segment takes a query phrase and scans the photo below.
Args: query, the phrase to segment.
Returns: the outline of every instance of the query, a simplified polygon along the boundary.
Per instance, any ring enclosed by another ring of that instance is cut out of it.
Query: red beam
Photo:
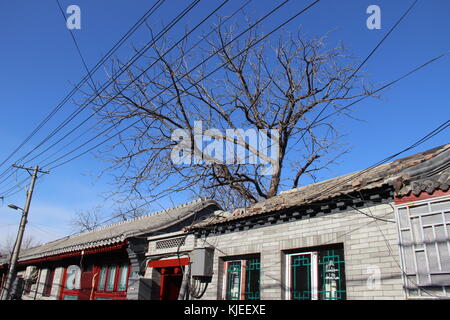
[[[179,258],[162,260],[152,261],[149,262],[148,266],[154,268],[174,267],[187,265],[190,263],[189,258],[185,257],[186,258]]]
[[[438,190],[434,191],[431,195],[426,192],[421,192],[418,197],[413,194],[409,195],[410,196],[399,197],[395,197],[394,200],[396,204],[402,204],[406,203],[411,202],[428,199],[447,195],[450,195],[450,189],[446,191],[445,192],[440,190]]]
[[[32,264],[49,261],[53,261],[60,260],[68,258],[80,256],[82,255],[82,251],[75,251],[72,252],[45,257],[41,258],[25,260],[19,262],[18,265],[27,265]],[[115,251],[120,250],[126,247],[128,241],[125,241],[120,243],[108,246],[84,250],[84,255],[89,255],[107,252]]]

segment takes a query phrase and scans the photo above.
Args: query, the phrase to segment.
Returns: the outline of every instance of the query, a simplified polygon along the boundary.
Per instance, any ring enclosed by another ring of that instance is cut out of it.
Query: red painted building
[[[37,247],[22,251],[19,259],[17,277],[25,279],[22,299],[100,300],[139,299],[149,299],[152,283],[143,279],[146,264],[145,257],[148,244],[147,237],[152,235],[170,233],[190,225],[203,219],[219,208],[215,201],[204,199],[200,199],[180,206],[111,225],[94,230],[66,237]],[[176,275],[180,272],[173,268],[168,267],[165,274],[167,286],[173,286],[177,284]],[[7,269],[6,261],[0,261],[0,275],[3,279]],[[171,290],[166,290],[160,298],[172,299],[177,297],[170,294]]]

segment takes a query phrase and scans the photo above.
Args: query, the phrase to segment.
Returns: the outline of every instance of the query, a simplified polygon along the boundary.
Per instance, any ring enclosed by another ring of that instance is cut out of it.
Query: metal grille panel
[[[180,238],[176,238],[165,240],[157,241],[156,244],[156,249],[166,249],[171,248],[184,246],[186,237],[178,237]]]
[[[418,204],[407,204],[397,207],[397,216],[399,224],[400,243],[403,266],[405,273],[405,286],[407,291],[410,296],[418,295],[423,296],[448,296],[450,292],[450,239],[449,235],[450,227],[450,197],[443,198],[437,198]]]

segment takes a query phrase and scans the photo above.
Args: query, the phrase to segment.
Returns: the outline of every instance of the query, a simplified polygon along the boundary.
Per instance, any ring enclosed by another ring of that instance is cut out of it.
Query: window
[[[125,265],[120,268],[120,273],[118,283],[118,291],[126,291],[127,287],[128,271],[128,265]]]
[[[450,197],[443,197],[403,204],[396,207],[397,219],[399,228],[401,255],[405,281],[405,287],[409,296],[445,296],[450,291]]]
[[[99,291],[104,291],[105,286],[105,282],[107,270],[107,266],[106,268],[105,266],[101,268],[99,278],[97,289]]]
[[[81,271],[78,266],[71,266],[66,269],[63,276],[62,289],[59,295],[60,299],[99,300],[126,299],[129,273],[129,267],[128,263],[118,263],[114,263],[98,266],[93,264],[89,264]],[[47,275],[51,278],[53,276]]]
[[[36,284],[39,273],[36,267],[34,266],[28,266],[25,271],[24,282],[24,289],[23,294],[28,295],[31,293],[32,286],[35,284]]]
[[[225,292],[223,297],[228,300],[260,300],[260,258],[254,256],[252,257],[247,257],[240,259],[230,259],[225,262],[225,273],[224,282],[225,280],[224,288]]]
[[[66,274],[65,285],[65,290],[76,290],[80,289],[80,285],[81,271],[80,267],[76,265],[72,265],[67,268]]]
[[[313,250],[307,250],[289,251],[286,255],[286,280],[287,286],[286,295],[286,299],[297,300],[340,300],[346,298],[344,260],[342,244],[341,246],[321,247],[316,248]]]
[[[108,273],[106,285],[106,291],[114,291],[115,287],[116,274],[116,270],[117,266],[115,265],[113,265],[108,268]]]
[[[80,290],[81,284],[81,278],[82,272],[81,268],[77,265],[69,265],[64,271],[62,280],[61,289],[59,295],[59,299],[67,300],[69,299],[73,300],[74,299],[78,299],[78,295]]]
[[[54,267],[53,269],[48,269],[46,275],[45,281],[44,283],[43,296],[49,297],[51,295],[51,291],[54,278],[55,271]]]
[[[128,264],[123,264],[119,265],[117,264],[113,264],[108,266],[102,266],[99,271],[97,287],[97,291],[102,292],[110,293],[121,292],[125,292],[127,289],[127,285],[129,273],[129,268]]]
[[[24,292],[25,295],[29,295],[31,292],[32,283],[31,279],[25,279]]]

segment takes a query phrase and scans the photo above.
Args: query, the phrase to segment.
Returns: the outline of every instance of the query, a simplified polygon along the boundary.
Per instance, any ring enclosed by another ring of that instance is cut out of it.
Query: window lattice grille
[[[397,207],[397,215],[398,217],[403,263],[406,279],[406,285],[409,295],[424,295],[443,296],[448,295],[448,291],[450,286],[450,199],[447,198],[443,200],[434,198],[429,201],[416,204],[408,204]]]
[[[181,238],[176,238],[165,240],[163,240],[156,242],[156,249],[166,249],[170,248],[179,247],[183,246],[185,243],[185,237],[179,237]]]

